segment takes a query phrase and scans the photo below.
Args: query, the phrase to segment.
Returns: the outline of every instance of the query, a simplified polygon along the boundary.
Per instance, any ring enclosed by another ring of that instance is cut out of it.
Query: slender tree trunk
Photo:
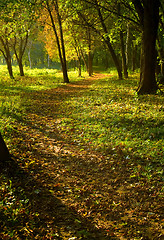
[[[0,132],[0,159],[4,164],[4,162],[9,160],[10,158],[9,150],[8,149]]]
[[[117,70],[118,75],[119,79],[122,79],[123,78],[122,74],[122,70],[121,65],[117,56],[116,55],[114,50],[110,42],[110,40],[108,36],[105,40],[104,38],[104,40],[107,46],[112,57],[114,63]]]
[[[19,63],[20,76],[24,76],[24,71],[22,61],[21,59]]]
[[[110,37],[109,39],[108,35],[106,37],[102,36],[102,38],[106,44],[112,57],[114,63],[118,73],[119,79],[122,79],[122,70],[118,57],[117,57],[110,41]],[[107,27],[106,27],[102,14],[98,3],[97,5],[97,9],[100,20],[103,30],[105,34],[108,34]]]
[[[88,72],[89,76],[92,76],[93,72],[93,55],[91,47],[91,36],[90,29],[88,29],[88,46],[89,50],[88,55]]]
[[[92,76],[93,72],[93,55],[91,51],[89,51],[88,56],[88,72],[89,76]]]
[[[132,42],[132,71],[134,72],[136,69],[136,58],[137,52],[136,47]]]
[[[14,52],[16,57],[20,72],[20,76],[24,76],[24,72],[22,60],[23,60],[23,56],[27,45],[28,39],[28,33],[27,33],[24,39],[21,36],[17,41],[17,39],[15,36],[15,41],[13,46]],[[18,41],[19,41],[19,49],[17,50],[16,46]]]
[[[57,13],[57,15],[59,26],[60,32],[61,46],[62,50],[63,64],[63,72],[64,82],[69,83],[69,81],[67,69],[67,64],[66,57],[65,48],[64,39],[62,26],[61,17],[59,13],[59,11],[58,0],[53,1],[55,2],[55,9]]]
[[[125,52],[126,60],[126,65],[128,69],[129,66],[129,47],[130,33],[129,23],[127,23],[127,27],[126,42]]]
[[[62,25],[60,16],[58,6],[58,2],[57,0],[53,1],[54,7],[55,5],[55,9],[57,16],[58,22],[60,33],[60,38],[59,38],[55,24],[51,9],[50,5],[49,4],[49,0],[46,0],[47,9],[50,17],[53,29],[56,39],[58,50],[60,60],[62,68],[63,78],[65,83],[69,83],[68,73],[67,71],[67,67],[65,51],[64,40],[63,36]]]
[[[160,40],[158,37],[157,41],[158,39],[158,53],[160,61],[160,65],[159,63],[160,67],[160,73],[159,71],[160,77],[160,82],[163,83],[164,81],[164,50],[161,43],[162,36]]]
[[[79,55],[78,60],[78,76],[81,77],[81,57]]]
[[[88,71],[88,65],[85,57],[82,50],[80,48],[80,51],[84,64],[86,68],[87,73]],[[83,68],[84,70],[84,67]]]
[[[125,49],[124,42],[123,33],[124,32],[120,31],[120,37],[121,47],[122,61],[123,69],[124,73],[124,77],[127,78],[128,78],[128,74],[126,60]]]
[[[14,79],[13,71],[12,66],[11,60],[11,56],[9,56],[6,58],[6,62],[9,75],[11,79]]]
[[[9,75],[11,79],[14,79],[12,67],[12,60],[10,52],[9,44],[7,39],[4,40],[1,36],[0,39],[0,40],[4,49],[5,50],[0,49],[0,50],[2,53],[4,57],[6,62]]]
[[[30,66],[30,69],[32,69],[32,66],[31,55],[32,41],[30,41],[28,45],[28,58]]]

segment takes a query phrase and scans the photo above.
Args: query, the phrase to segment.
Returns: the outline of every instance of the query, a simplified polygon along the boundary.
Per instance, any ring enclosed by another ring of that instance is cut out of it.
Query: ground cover
[[[127,239],[162,239],[164,235],[163,228],[163,213],[162,209],[163,193],[164,127],[164,113],[163,102],[164,98],[161,94],[146,96],[137,96],[135,92],[138,84],[138,75],[133,75],[127,80],[117,80],[115,75],[109,74],[95,74],[91,78],[75,79],[75,74],[70,84],[61,84],[59,75],[50,77],[42,72],[39,77],[31,76],[24,79],[20,78],[15,80],[1,81],[1,131],[4,135],[14,159],[9,163],[8,170],[1,173],[0,201],[1,225],[0,238],[5,239]]]

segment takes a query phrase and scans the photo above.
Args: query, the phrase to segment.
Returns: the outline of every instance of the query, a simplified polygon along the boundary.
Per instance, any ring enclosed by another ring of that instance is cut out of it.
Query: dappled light
[[[16,93],[9,91],[9,96],[15,96],[16,106],[8,112],[6,107],[10,98],[6,97],[1,118],[7,119],[10,115],[10,124],[2,127],[6,137],[10,134],[9,148],[12,155],[12,160],[1,178],[2,183],[1,192],[3,199],[1,206],[2,218],[2,238],[11,234],[18,238],[39,239],[43,237],[50,239],[138,239],[142,237],[155,239],[162,234],[162,177],[163,171],[162,167],[163,161],[163,95],[147,96],[146,101],[144,96],[138,97],[135,92],[137,84],[137,75],[120,83],[114,75],[96,73],[90,78],[72,82],[67,85],[59,85],[51,89],[24,91],[26,85],[19,88]]]

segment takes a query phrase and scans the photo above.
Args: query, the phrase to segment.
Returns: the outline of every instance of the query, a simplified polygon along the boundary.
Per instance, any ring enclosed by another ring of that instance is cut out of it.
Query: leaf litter
[[[102,111],[110,111],[107,102],[98,101],[92,105],[92,95],[98,80],[110,77],[102,74],[95,74],[92,78],[62,86],[55,89],[34,92],[23,97],[28,103],[26,113],[21,121],[17,121],[13,135],[13,146],[12,153],[18,166],[17,173],[11,177],[13,192],[16,196],[14,201],[14,196],[9,199],[13,202],[13,207],[7,207],[7,211],[2,208],[5,222],[5,216],[10,216],[15,219],[6,222],[6,228],[3,223],[0,235],[2,239],[103,239],[162,239],[164,235],[164,224],[162,203],[163,199],[161,174],[157,173],[163,170],[157,161],[153,167],[160,168],[158,172],[150,167],[146,171],[147,163],[143,156],[134,154],[130,147],[128,153],[123,141],[112,146],[103,142],[104,148],[95,146],[93,141],[101,135],[106,135],[99,129],[101,125],[97,125],[97,129],[93,135],[92,128],[99,114],[103,117]],[[124,116],[129,112],[130,106],[126,105],[126,109],[119,101],[120,114]],[[2,195],[10,193],[6,185],[1,190]],[[26,198],[25,202],[20,204],[20,193],[17,189],[21,189],[22,197]],[[86,112],[79,113],[78,109],[86,106]],[[3,203],[4,209],[9,200],[0,199]],[[93,108],[88,110],[87,105],[91,104]],[[83,118],[81,125],[76,122]],[[115,125],[121,124],[116,118]],[[12,212],[19,207],[17,214]],[[111,101],[114,110],[116,105]],[[84,132],[87,127],[88,133]],[[86,117],[87,121],[83,122]],[[24,217],[24,221],[20,220]]]

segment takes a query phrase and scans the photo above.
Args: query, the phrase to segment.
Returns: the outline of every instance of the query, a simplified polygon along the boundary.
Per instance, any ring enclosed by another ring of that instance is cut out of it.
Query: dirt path
[[[63,109],[60,108],[60,100],[84,94],[97,79],[106,77],[106,75],[95,74],[92,78],[78,82],[68,84],[58,88],[46,91],[33,93],[29,96],[33,101],[29,107],[23,123],[18,124],[15,139],[20,150],[18,155],[17,150],[14,155],[18,158],[19,167],[23,168],[23,173],[20,178],[21,185],[29,198],[31,202],[32,211],[38,214],[39,221],[31,234],[36,239],[55,239],[65,239],[69,240],[78,239],[142,239],[161,239],[156,237],[160,235],[161,230],[160,225],[156,222],[157,216],[154,212],[161,213],[162,209],[157,209],[159,199],[154,200],[154,196],[150,191],[148,181],[142,185],[134,178],[130,178],[130,171],[128,163],[128,159],[124,159],[118,149],[119,161],[108,153],[102,153],[84,148],[74,143],[70,137],[60,131],[58,127],[60,123],[60,117],[63,113]],[[18,175],[16,181],[18,183]],[[146,202],[148,198],[150,202]]]

